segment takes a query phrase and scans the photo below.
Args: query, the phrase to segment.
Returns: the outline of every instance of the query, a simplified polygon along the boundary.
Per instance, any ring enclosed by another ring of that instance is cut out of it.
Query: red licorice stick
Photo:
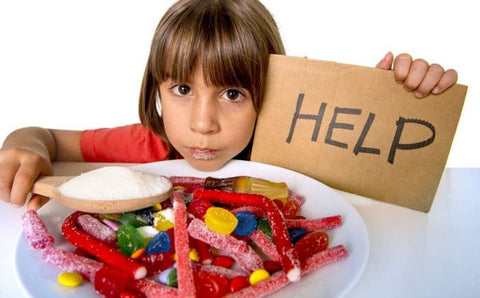
[[[269,220],[271,225],[274,242],[281,257],[284,270],[287,276],[290,281],[297,281],[300,277],[300,263],[289,237],[283,216],[273,201],[266,197],[260,195],[254,194],[239,193],[216,190],[197,189],[193,193],[194,198],[197,197],[202,198],[219,203],[237,205],[247,205],[260,207],[264,209],[266,215]]]
[[[300,227],[304,228],[308,232],[319,230],[328,230],[340,227],[343,223],[341,215],[336,215],[317,219],[287,219],[285,220],[287,228]]]
[[[84,213],[77,211],[66,218],[62,226],[62,232],[66,240],[101,260],[105,263],[126,273],[134,279],[139,279],[145,277],[147,271],[145,267],[124,255],[110,246],[101,241],[100,241],[81,230],[77,225],[77,218]]]
[[[190,251],[187,227],[187,216],[186,205],[182,198],[181,198],[176,194],[173,195],[174,223],[175,249],[177,256],[177,268],[178,290],[178,295],[181,297],[195,297],[196,293],[196,289],[194,281],[193,271],[189,256]]]

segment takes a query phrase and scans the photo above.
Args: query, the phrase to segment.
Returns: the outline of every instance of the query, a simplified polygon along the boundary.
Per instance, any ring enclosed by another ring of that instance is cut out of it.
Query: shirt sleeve
[[[82,154],[86,162],[109,162],[132,163],[142,163],[158,161],[167,159],[169,155],[168,145],[162,139],[140,124],[133,124],[124,126],[112,128],[105,128],[83,131],[80,138],[80,145]]]

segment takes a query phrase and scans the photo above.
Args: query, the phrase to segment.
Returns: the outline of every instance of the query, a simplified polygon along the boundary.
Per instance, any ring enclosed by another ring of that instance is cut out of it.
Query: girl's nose
[[[219,131],[220,126],[219,126],[217,109],[215,101],[210,99],[199,99],[197,98],[191,112],[191,116],[190,129],[195,132],[203,134],[210,134],[215,133]]]

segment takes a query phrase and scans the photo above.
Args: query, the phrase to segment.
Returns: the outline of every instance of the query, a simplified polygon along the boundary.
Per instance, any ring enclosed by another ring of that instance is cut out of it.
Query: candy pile
[[[81,283],[81,277],[93,283],[96,291],[106,297],[262,297],[274,292],[314,270],[347,257],[349,252],[341,245],[330,247],[327,231],[342,226],[342,218],[338,215],[317,219],[306,219],[298,214],[304,201],[303,197],[291,191],[283,184],[276,184],[260,179],[248,177],[256,186],[249,186],[248,193],[240,188],[231,188],[224,183],[239,182],[237,178],[220,179],[215,183],[209,178],[205,179],[190,177],[169,177],[176,190],[170,199],[154,206],[129,213],[117,214],[90,214],[76,211],[66,218],[62,226],[62,232],[66,240],[77,247],[74,253],[54,247],[54,240],[35,211],[27,211],[23,217],[24,233],[31,247],[42,251],[42,259],[58,266],[63,272],[58,278],[60,283],[67,286],[75,286]],[[270,198],[258,185],[266,185],[271,188],[285,188],[267,192],[285,195],[281,198]]]

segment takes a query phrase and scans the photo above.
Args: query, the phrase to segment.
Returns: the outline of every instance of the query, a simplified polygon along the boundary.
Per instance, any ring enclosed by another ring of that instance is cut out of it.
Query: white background
[[[152,36],[158,21],[173,1],[159,0],[126,1],[118,0],[85,0],[81,1],[53,0],[0,0],[0,142],[13,130],[22,126],[34,125],[51,128],[81,129],[116,126],[138,122],[137,105],[139,90]],[[446,68],[455,68],[459,73],[459,83],[470,86],[447,166],[455,167],[480,166],[477,141],[480,110],[478,97],[479,75],[473,72],[480,66],[478,59],[480,48],[475,28],[480,28],[478,10],[474,8],[475,1],[466,0],[448,1],[441,0],[433,1],[411,0],[396,1],[352,0],[342,1],[298,0],[294,1],[262,0],[278,22],[288,55],[368,66],[374,66],[389,50],[396,54],[407,52],[418,58],[424,58],[431,63],[439,63]]]

